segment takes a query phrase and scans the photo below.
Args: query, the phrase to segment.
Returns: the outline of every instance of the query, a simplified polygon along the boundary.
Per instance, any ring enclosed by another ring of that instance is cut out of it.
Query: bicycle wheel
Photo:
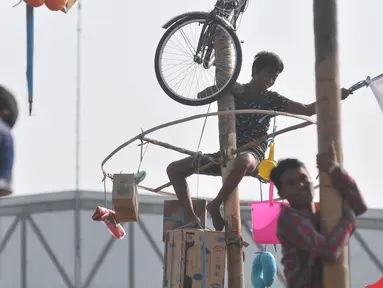
[[[209,104],[219,99],[234,83],[237,79],[242,65],[242,52],[240,43],[234,31],[228,27],[223,22],[218,19],[210,23],[203,34],[200,32],[206,21],[210,21],[208,14],[200,13],[196,13],[182,19],[172,25],[163,35],[157,47],[155,55],[155,73],[160,86],[169,97],[182,104],[192,106],[199,106]],[[232,57],[232,64],[228,73],[228,65],[224,63],[217,63],[215,55],[206,55],[206,53],[210,54],[223,53],[228,51],[216,51],[212,48],[211,44],[215,36],[217,35],[215,31],[222,31],[223,35],[227,36],[229,40],[229,46],[224,49],[230,49]],[[225,77],[218,79],[215,74],[216,70],[226,71]],[[201,48],[201,53],[196,54],[198,42],[204,43]],[[212,60],[212,65],[206,65],[206,59]],[[211,39],[201,39],[204,41],[199,41],[200,37],[214,37]],[[189,38],[186,32],[191,32]]]

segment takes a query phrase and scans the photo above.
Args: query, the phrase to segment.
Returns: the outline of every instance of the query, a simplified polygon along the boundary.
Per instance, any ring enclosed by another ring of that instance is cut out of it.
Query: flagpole
[[[77,49],[76,72],[76,115],[76,119],[75,154],[75,211],[74,215],[75,239],[75,248],[74,279],[74,287],[79,288],[82,286],[81,281],[81,237],[80,214],[80,201],[79,197],[80,183],[80,124],[81,98],[81,40],[82,26],[81,28],[82,20],[82,0],[78,0],[77,13]]]

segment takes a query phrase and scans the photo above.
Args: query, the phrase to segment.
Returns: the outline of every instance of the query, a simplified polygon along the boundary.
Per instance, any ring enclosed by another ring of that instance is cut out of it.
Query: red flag
[[[381,277],[378,281],[373,284],[371,284],[364,287],[368,288],[383,288],[383,277]]]

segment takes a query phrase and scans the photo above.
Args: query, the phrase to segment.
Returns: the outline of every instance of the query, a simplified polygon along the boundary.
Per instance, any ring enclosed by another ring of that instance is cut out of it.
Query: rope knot
[[[258,174],[256,178],[260,181],[259,182],[262,184],[267,184],[271,182],[269,181],[264,179],[260,176]]]
[[[273,114],[267,115],[265,115],[258,121],[260,124],[264,121],[269,118],[270,119],[274,117],[278,116],[278,112],[273,110],[274,111],[270,111],[274,113]]]
[[[199,167],[199,163],[202,159],[203,158],[203,154],[202,151],[198,151],[195,156],[195,158],[193,162],[193,166],[195,166],[196,163],[198,168]]]
[[[228,236],[226,240],[226,245],[236,245],[241,248],[245,247],[245,248],[249,246],[249,245],[250,244],[243,240],[242,236]]]

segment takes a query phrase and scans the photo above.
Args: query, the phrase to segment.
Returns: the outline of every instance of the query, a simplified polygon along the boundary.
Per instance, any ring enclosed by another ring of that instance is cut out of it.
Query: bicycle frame
[[[214,33],[216,28],[213,24],[217,16],[225,19],[232,24],[234,30],[236,30],[236,23],[239,16],[244,10],[247,4],[247,0],[217,0],[215,7],[209,14],[209,20],[204,23],[201,31],[197,48],[194,61],[199,62],[205,58],[205,54],[208,49],[213,49],[209,46],[213,43],[207,43],[211,40],[209,36]],[[234,17],[231,20],[230,17]]]
[[[231,23],[234,28],[235,31],[238,18],[244,11],[246,7],[249,0],[217,0],[214,10],[216,15],[218,15],[226,19]],[[232,19],[229,18],[232,16]]]

